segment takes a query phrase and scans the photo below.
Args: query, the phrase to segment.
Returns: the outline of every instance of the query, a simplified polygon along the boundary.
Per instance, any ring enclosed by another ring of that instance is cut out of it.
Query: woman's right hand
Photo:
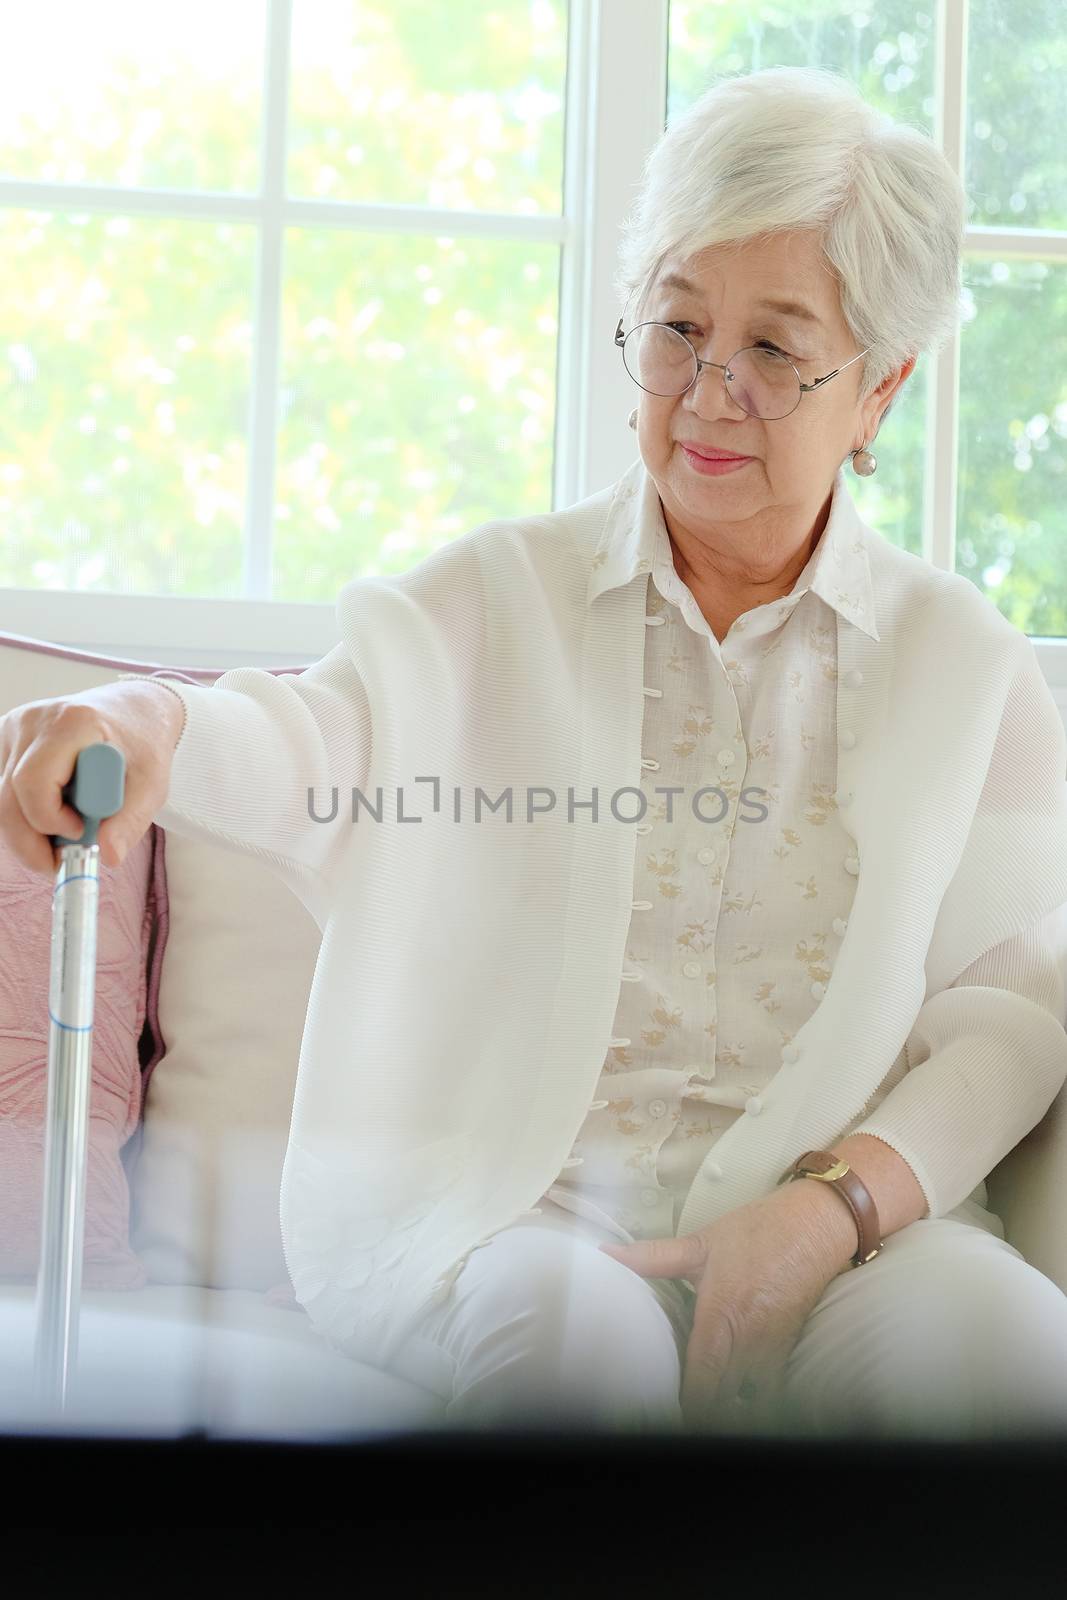
[[[56,862],[51,835],[78,840],[85,826],[78,812],[62,800],[62,791],[73,775],[76,758],[82,749],[97,742],[113,743],[121,750],[126,763],[124,802],[119,812],[102,822],[97,837],[102,862],[116,868],[147,831],[167,797],[173,756],[182,728],[183,710],[179,696],[160,685],[141,680],[106,684],[74,695],[33,701],[0,716],[0,837],[26,866],[43,874],[54,873]]]

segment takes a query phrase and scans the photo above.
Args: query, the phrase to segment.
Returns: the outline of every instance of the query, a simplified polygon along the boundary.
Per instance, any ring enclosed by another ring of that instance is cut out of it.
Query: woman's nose
[[[746,415],[743,409],[729,392],[725,379],[725,372],[722,366],[709,363],[702,366],[694,382],[683,398],[693,409],[697,409],[702,417],[726,416],[733,418]]]

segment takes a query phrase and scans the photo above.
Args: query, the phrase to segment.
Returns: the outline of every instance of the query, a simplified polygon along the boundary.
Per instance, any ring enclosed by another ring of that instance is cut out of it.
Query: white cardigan
[[[561,1170],[594,1092],[617,1005],[634,874],[634,824],[614,820],[611,795],[640,781],[646,578],[600,592],[594,578],[616,541],[626,539],[645,468],[640,459],[617,482],[565,511],[483,523],[397,577],[354,579],[338,596],[339,646],[299,676],[233,668],[209,688],[176,684],[187,712],[160,825],[262,854],[308,907],[324,931],[304,1033],[281,1195],[282,1242],[297,1298],[331,1345],[383,1364],[424,1306],[444,1294],[466,1255],[535,1203]],[[842,812],[860,863],[853,909],[825,995],[766,1088],[761,1116],[741,1118],[715,1142],[715,1178],[696,1177],[678,1228],[685,1234],[770,1191],[798,1153],[832,1143],[859,1114],[907,1041],[922,1058],[878,1108],[878,1130],[921,1163],[941,1215],[957,1206],[1040,1119],[1067,1077],[1064,1019],[1021,994],[950,987],[975,959],[1067,903],[1067,738],[1031,645],[968,581],[896,548],[862,523],[840,474],[835,489],[871,577],[877,624],[871,635],[837,615],[837,725],[857,738],[839,753],[839,789],[854,796]],[[353,786],[382,811],[350,820]],[[510,787],[515,811],[487,809]]]

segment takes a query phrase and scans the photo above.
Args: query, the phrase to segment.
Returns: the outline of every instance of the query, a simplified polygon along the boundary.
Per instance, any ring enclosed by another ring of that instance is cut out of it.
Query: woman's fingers
[[[40,712],[40,702],[7,714],[6,760],[0,782],[0,833],[17,857],[33,871],[52,872],[55,860],[49,836],[57,834],[78,838],[84,825],[78,813],[62,799],[62,790],[70,778],[79,749],[95,740],[95,720],[82,714],[62,718]]]
[[[158,686],[122,683],[103,686],[74,697],[31,702],[0,717],[0,835],[18,858],[33,871],[54,872],[53,834],[76,840],[83,834],[83,820],[61,796],[82,750],[98,741],[117,745],[125,759],[125,787],[121,810],[101,823],[97,838],[102,863],[116,868],[144,834],[166,798],[181,706],[170,692]]]

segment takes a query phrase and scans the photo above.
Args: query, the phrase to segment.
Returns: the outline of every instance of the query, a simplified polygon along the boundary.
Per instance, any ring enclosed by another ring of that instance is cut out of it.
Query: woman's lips
[[[698,472],[704,475],[719,476],[739,469],[756,459],[750,457],[710,458],[702,456],[682,444],[683,454],[691,466]]]

